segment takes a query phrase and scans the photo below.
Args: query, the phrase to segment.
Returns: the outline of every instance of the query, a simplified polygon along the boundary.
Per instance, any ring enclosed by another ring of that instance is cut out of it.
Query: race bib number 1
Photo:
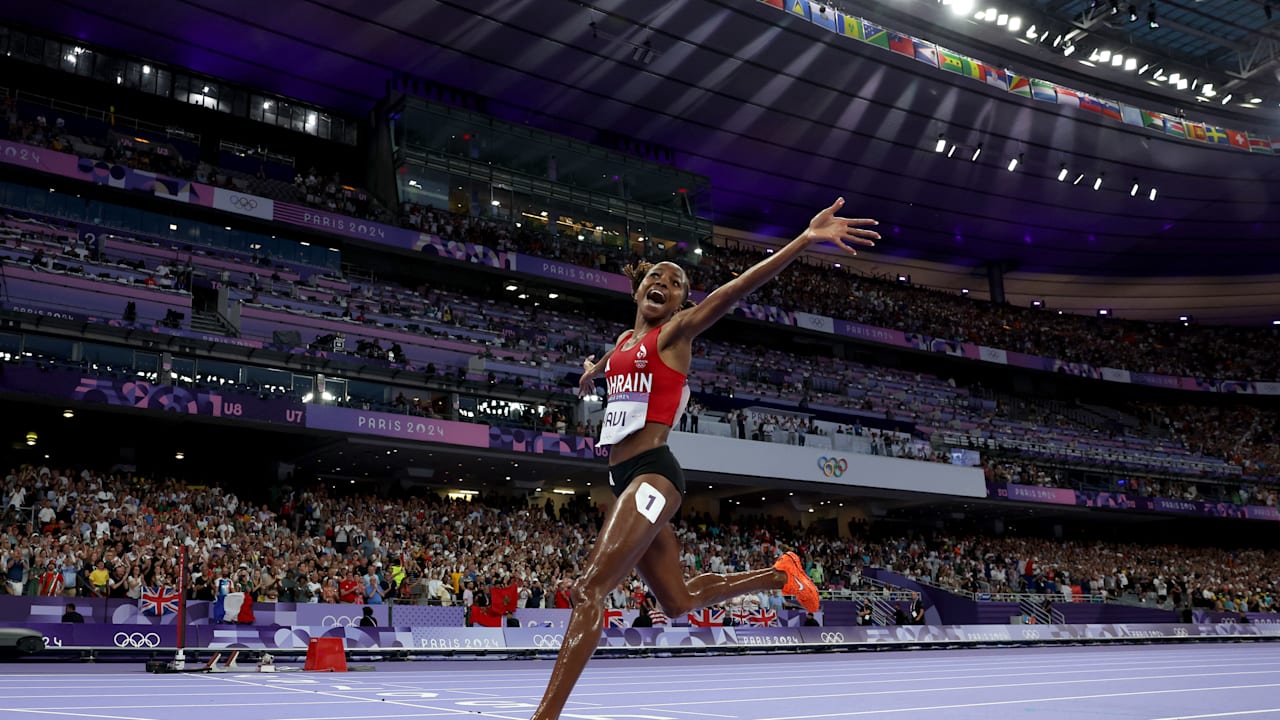
[[[656,523],[666,503],[666,498],[653,486],[647,482],[642,482],[635,493],[635,500],[638,510],[651,524]]]

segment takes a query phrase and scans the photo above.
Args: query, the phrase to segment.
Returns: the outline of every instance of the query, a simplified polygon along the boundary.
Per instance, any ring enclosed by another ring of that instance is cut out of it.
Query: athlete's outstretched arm
[[[854,245],[874,246],[874,241],[880,238],[879,234],[863,227],[878,224],[875,220],[863,218],[852,219],[835,216],[844,204],[844,198],[838,198],[834,204],[817,214],[804,232],[785,246],[729,282],[719,287],[696,306],[678,313],[667,331],[674,338],[690,339],[700,334],[726,314],[735,303],[763,285],[782,271],[810,247],[821,242],[830,242],[856,256]]]

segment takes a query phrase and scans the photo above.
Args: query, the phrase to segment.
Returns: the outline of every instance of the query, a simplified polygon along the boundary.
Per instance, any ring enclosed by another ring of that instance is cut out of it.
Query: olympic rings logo
[[[839,458],[833,457],[829,458],[824,456],[817,459],[818,466],[825,477],[840,477],[848,470],[848,461],[844,458]]]
[[[1187,637],[1189,634],[1187,629],[1179,627],[1174,629],[1174,635],[1177,637]]]
[[[233,194],[229,196],[228,201],[233,207],[237,207],[243,210],[255,210],[258,206],[258,200],[250,196],[245,196]]]
[[[326,628],[333,627],[348,627],[358,624],[358,619],[353,617],[337,616],[326,616],[322,619],[321,626]]]
[[[820,637],[822,642],[827,643],[841,643],[845,642],[845,638],[842,632],[823,632]]]
[[[1022,634],[1024,639],[1033,640],[1040,638],[1040,634],[1038,630],[1031,628],[1023,628]]]
[[[534,647],[543,648],[556,648],[563,644],[564,638],[563,634],[556,634],[554,635],[534,635],[532,641]]]
[[[121,648],[154,648],[160,646],[160,637],[155,633],[146,633],[136,632],[131,634],[120,632],[114,636],[113,640],[116,647]]]

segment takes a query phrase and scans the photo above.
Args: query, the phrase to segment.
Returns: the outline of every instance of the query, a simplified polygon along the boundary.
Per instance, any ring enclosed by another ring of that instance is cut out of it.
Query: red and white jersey
[[[648,332],[634,347],[623,349],[623,345],[632,339],[632,334],[626,335],[618,344],[606,365],[607,401],[599,445],[606,446],[616,444],[626,437],[642,429],[647,422],[656,422],[671,426],[684,410],[689,397],[686,375],[671,368],[664,363],[658,350],[658,339],[664,325]]]

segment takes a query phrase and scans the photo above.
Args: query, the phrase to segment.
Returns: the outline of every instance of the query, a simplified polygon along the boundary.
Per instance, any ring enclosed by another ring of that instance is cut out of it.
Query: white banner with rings
[[[273,217],[274,211],[274,200],[253,195],[236,190],[230,190],[222,188],[214,188],[213,207],[217,209],[270,221]]]

